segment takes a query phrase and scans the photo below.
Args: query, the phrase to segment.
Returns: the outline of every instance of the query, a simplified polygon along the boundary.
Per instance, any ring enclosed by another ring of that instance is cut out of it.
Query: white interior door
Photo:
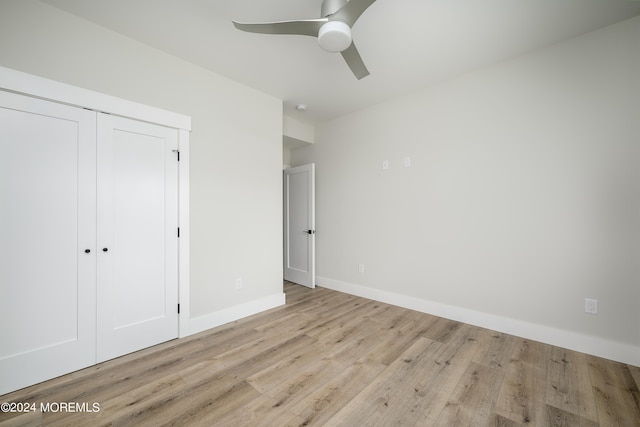
[[[0,93],[0,394],[95,364],[95,318],[96,204],[95,195],[96,177],[95,112],[1,91]]]
[[[97,361],[100,362],[178,337],[178,218],[178,197],[177,130],[110,115],[98,114],[98,192],[97,337]]]
[[[289,281],[313,288],[315,287],[315,164],[310,164],[284,170],[284,278]]]

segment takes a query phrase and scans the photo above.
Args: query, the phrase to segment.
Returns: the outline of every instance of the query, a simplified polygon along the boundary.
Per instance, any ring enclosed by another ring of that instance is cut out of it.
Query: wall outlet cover
[[[585,312],[591,314],[598,314],[598,300],[592,299],[585,299]]]

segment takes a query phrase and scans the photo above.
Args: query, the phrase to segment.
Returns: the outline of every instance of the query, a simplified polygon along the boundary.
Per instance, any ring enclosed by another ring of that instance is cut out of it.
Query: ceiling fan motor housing
[[[341,52],[347,49],[352,44],[352,39],[350,27],[346,23],[339,21],[330,21],[324,24],[323,24],[318,33],[318,42],[322,49],[329,52]]]

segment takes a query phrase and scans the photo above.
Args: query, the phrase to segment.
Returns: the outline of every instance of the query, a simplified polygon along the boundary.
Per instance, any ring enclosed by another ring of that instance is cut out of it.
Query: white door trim
[[[56,102],[108,113],[178,129],[191,130],[191,117],[123,99],[85,89],[0,66],[0,87],[10,91]]]

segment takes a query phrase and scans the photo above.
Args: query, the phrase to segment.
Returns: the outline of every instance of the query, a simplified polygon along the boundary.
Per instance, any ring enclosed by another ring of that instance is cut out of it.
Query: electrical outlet
[[[364,273],[364,264],[358,264],[358,272],[360,273]]]
[[[585,312],[591,314],[598,314],[598,300],[592,299],[585,299]]]
[[[382,170],[388,170],[389,168],[389,161],[387,160],[383,160],[382,163]]]
[[[241,277],[239,277],[235,279],[235,288],[238,290],[243,288],[243,282]]]

